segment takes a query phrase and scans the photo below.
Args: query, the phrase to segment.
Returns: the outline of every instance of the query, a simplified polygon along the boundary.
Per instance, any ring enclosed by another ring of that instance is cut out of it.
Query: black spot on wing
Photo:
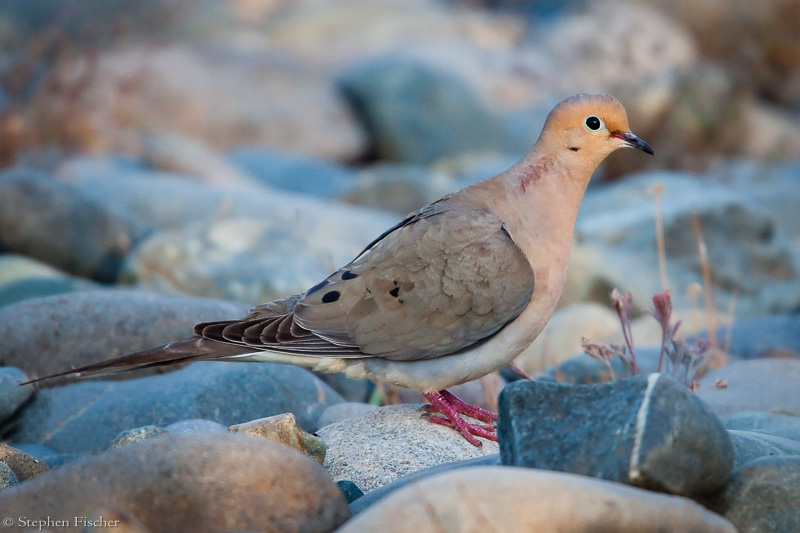
[[[399,296],[399,287],[395,287],[390,291],[389,292],[390,295],[396,298]]]
[[[576,152],[580,150],[580,147],[574,146],[567,148],[570,150]]]
[[[358,274],[354,273],[350,271],[344,271],[341,276],[342,280],[349,280],[354,279],[358,277]]]
[[[322,303],[332,303],[338,301],[341,295],[339,291],[333,290],[323,295],[322,300],[321,298]]]

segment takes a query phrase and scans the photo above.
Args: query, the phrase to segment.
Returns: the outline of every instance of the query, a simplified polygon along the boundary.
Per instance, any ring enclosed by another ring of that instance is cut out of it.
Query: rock
[[[341,83],[343,89],[370,131],[377,155],[382,159],[419,164],[428,164],[446,156],[467,152],[502,151],[513,141],[501,120],[486,109],[479,98],[463,80],[445,70],[408,57],[390,55],[361,65],[342,76]]]
[[[657,531],[712,532],[736,532],[729,522],[688,499],[654,493],[610,482],[569,474],[499,466],[484,466],[457,470],[425,479],[403,488],[359,514],[339,529],[336,533],[350,533],[366,531],[406,532],[477,531],[489,528],[499,531],[614,531],[632,533]]]
[[[68,277],[61,278],[33,278],[0,285],[0,307],[31,299],[76,292],[101,289],[101,285],[85,280]]]
[[[14,472],[8,466],[3,463],[0,463],[0,492],[8,488],[19,484],[19,481],[16,476]]]
[[[29,386],[18,386],[28,380],[28,376],[22,370],[12,367],[0,367],[0,425],[8,419],[24,405],[30,398],[33,393],[33,389]]]
[[[758,458],[736,469],[731,478],[722,491],[704,503],[710,509],[722,515],[733,523],[739,532],[745,533],[778,532],[800,531],[800,510],[797,505],[800,495],[800,456],[782,456]]]
[[[356,402],[358,403],[369,402],[375,393],[376,389],[376,383],[368,380],[358,380],[349,378],[343,374],[318,372],[312,371],[318,378],[329,385],[345,399],[350,402]]]
[[[474,447],[452,428],[431,423],[424,418],[419,405],[393,405],[379,408],[359,418],[351,418],[322,428],[316,432],[327,444],[327,452],[324,466],[336,481],[344,479],[352,481],[365,493],[412,472],[439,464],[496,453],[498,448],[496,443],[483,439],[481,448]]]
[[[171,42],[158,44],[127,43],[95,53],[79,54],[52,70],[44,83],[47,88],[30,102],[34,122],[53,125],[52,137],[63,137],[76,127],[76,119],[54,122],[54,115],[68,103],[73,117],[79,117],[85,135],[69,140],[90,151],[120,151],[134,154],[141,149],[141,134],[175,134],[198,139],[216,149],[225,150],[238,146],[254,145],[290,150],[337,160],[355,160],[366,150],[366,135],[325,70],[274,50],[247,50],[218,43],[203,46]],[[76,95],[70,80],[81,73],[81,90]],[[136,91],[126,89],[131,73],[136,72]]]
[[[115,449],[132,443],[157,437],[167,434],[166,430],[160,427],[153,425],[147,425],[141,427],[122,431],[111,443],[110,449]]]
[[[523,351],[514,361],[517,365],[531,375],[556,365],[573,356],[582,352],[581,341],[583,337],[596,341],[608,340],[616,336],[621,330],[619,319],[610,307],[591,302],[574,304],[558,309],[553,315],[543,330],[530,346]]]
[[[355,515],[374,505],[381,500],[400,489],[421,480],[455,470],[471,468],[478,466],[500,466],[501,462],[499,453],[444,463],[412,472],[403,476],[388,484],[370,491],[356,502],[350,502],[350,510]]]
[[[560,383],[585,385],[606,383],[632,376],[630,370],[617,356],[611,360],[612,374],[605,363],[584,353],[569,358],[556,366],[532,376],[537,380],[543,380],[555,381]],[[636,357],[642,376],[657,371],[660,353],[660,348],[650,346],[635,348]]]
[[[730,430],[729,432],[734,448],[734,469],[758,458],[768,456],[796,455],[800,456],[800,442],[773,436],[756,432],[746,431]]]
[[[266,440],[224,434],[223,435],[171,435],[134,444],[66,466],[0,494],[0,506],[32,519],[51,517],[93,516],[102,509],[120,508],[139,521],[152,533],[182,531],[213,532],[227,530],[252,530],[276,532],[311,531],[331,531],[350,516],[342,493],[319,466],[303,455],[286,447]]]
[[[328,276],[336,267],[350,261],[388,225],[384,215],[333,205],[323,206],[318,202],[298,198],[297,202],[286,204],[271,213],[268,204],[261,207],[270,217],[237,216],[188,225],[180,230],[159,233],[144,242],[132,257],[127,268],[129,275],[143,287],[160,292],[175,292],[199,294],[257,304],[306,290]]]
[[[228,158],[232,164],[264,184],[273,188],[326,199],[334,198],[353,186],[356,178],[354,172],[340,165],[318,158],[290,154],[258,148],[238,148],[228,153]]]
[[[752,411],[752,412],[745,411],[721,417],[721,419],[726,428],[734,430],[756,431],[800,442],[800,417],[787,414],[773,413]]]
[[[44,445],[36,444],[15,443],[13,447],[31,456],[45,464],[49,469],[55,469],[73,461],[86,458],[87,454],[61,454]]]
[[[440,172],[434,171],[421,166],[396,163],[383,163],[368,167],[358,172],[356,182],[338,197],[342,200],[349,203],[387,210],[403,215],[410,213],[460,188],[454,180]]]
[[[0,248],[29,256],[48,263],[67,272],[105,282],[112,282],[116,280],[123,260],[127,254],[149,231],[148,227],[116,216],[85,197],[71,187],[57,181],[42,173],[21,168],[0,172],[0,229]]]
[[[775,411],[800,416],[800,390],[797,386],[800,375],[800,360],[775,358],[733,362],[725,366],[711,371],[702,378],[697,393],[698,397],[704,400],[716,414],[721,416],[747,411]],[[719,380],[725,380],[726,386],[722,388],[713,385]]]
[[[342,402],[344,403],[335,404],[329,407],[320,415],[319,422],[320,428],[349,419],[364,416],[378,408],[377,406],[359,402]]]
[[[199,418],[213,420],[227,426],[271,415],[289,412],[294,413],[300,426],[310,431],[317,429],[316,419],[329,405],[343,401],[340,397],[306,370],[295,366],[264,363],[199,362],[172,373],[119,382],[94,382],[73,384],[41,391],[15,418],[15,429],[11,436],[11,442],[40,443],[62,453],[97,453],[105,450],[122,431],[147,425],[163,426],[189,418]]]
[[[230,302],[207,299],[165,296],[130,290],[101,290],[67,294],[26,301],[0,308],[0,337],[3,341],[0,351],[0,358],[5,364],[22,367],[30,376],[39,377],[191,336],[193,324],[210,320],[239,318],[247,313],[247,306]],[[45,387],[67,382],[63,378],[39,383]],[[138,372],[117,374],[122,379],[144,375]]]
[[[26,256],[12,253],[0,253],[0,285],[5,285],[10,283],[32,279],[59,279],[67,276],[66,274],[45,263],[30,258]]]
[[[324,463],[326,448],[325,442],[321,439],[304,431],[298,427],[295,416],[290,413],[286,413],[234,425],[229,427],[228,431],[232,433],[238,433],[272,440],[293,448],[311,457],[320,464]]]
[[[360,498],[365,494],[358,488],[356,484],[348,480],[339,480],[337,484],[347,500],[348,505]]]
[[[4,464],[12,470],[19,481],[25,481],[41,474],[49,470],[48,466],[43,462],[20,450],[0,442],[0,463]]]
[[[746,192],[711,185],[698,178],[672,172],[653,172],[636,176],[587,194],[580,211],[575,231],[576,249],[571,257],[570,270],[581,274],[569,280],[562,305],[575,299],[600,298],[605,305],[611,288],[633,292],[635,306],[640,309],[649,308],[651,295],[662,291],[658,275],[652,274],[659,271],[655,242],[654,207],[652,192],[657,185],[664,187],[661,201],[667,262],[667,271],[674,307],[679,310],[693,308],[693,303],[686,289],[702,280],[702,269],[692,228],[694,213],[698,215],[707,250],[710,273],[714,283],[714,304],[721,309],[727,309],[736,293],[736,316],[745,318],[792,311],[800,304],[800,281],[797,277],[798,267],[786,237],[765,212],[756,210],[746,199]]]
[[[215,421],[203,419],[187,419],[169,424],[163,428],[166,432],[179,434],[194,433],[222,433],[227,431],[227,428],[223,425]]]
[[[596,386],[572,385],[568,386],[544,382],[520,381],[510,385],[500,394],[498,436],[503,464],[568,472],[602,478],[654,490],[689,496],[707,494],[719,489],[725,482],[733,466],[733,449],[728,433],[706,405],[686,387],[659,374],[650,374],[647,378],[639,377]]]

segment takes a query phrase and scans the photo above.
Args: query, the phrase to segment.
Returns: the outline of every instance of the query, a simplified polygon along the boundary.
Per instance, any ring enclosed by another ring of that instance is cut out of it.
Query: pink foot
[[[491,412],[472,405],[468,404],[445,389],[438,392],[431,392],[423,394],[430,403],[429,411],[441,414],[445,417],[430,416],[429,420],[434,423],[448,426],[458,430],[467,441],[478,447],[483,445],[475,436],[482,437],[493,441],[497,441],[495,426],[469,423],[461,417],[461,413],[491,425],[497,419],[497,415]]]

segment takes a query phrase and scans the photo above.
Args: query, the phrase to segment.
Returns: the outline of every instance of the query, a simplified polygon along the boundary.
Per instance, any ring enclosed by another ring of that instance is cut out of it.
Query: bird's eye
[[[592,131],[597,131],[601,129],[604,125],[602,120],[598,117],[594,115],[588,116],[585,121],[585,124],[588,129]]]

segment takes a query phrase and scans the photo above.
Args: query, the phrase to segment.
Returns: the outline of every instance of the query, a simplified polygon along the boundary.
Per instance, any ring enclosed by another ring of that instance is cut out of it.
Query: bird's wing
[[[456,352],[492,335],[521,313],[531,299],[534,282],[530,264],[507,232],[501,219],[487,210],[461,207],[450,209],[447,202],[440,202],[415,213],[376,240],[353,261],[304,294],[256,308],[248,317],[239,321],[201,324],[194,331],[202,337],[262,349],[302,355],[345,357],[375,356],[395,360],[427,359]]]

